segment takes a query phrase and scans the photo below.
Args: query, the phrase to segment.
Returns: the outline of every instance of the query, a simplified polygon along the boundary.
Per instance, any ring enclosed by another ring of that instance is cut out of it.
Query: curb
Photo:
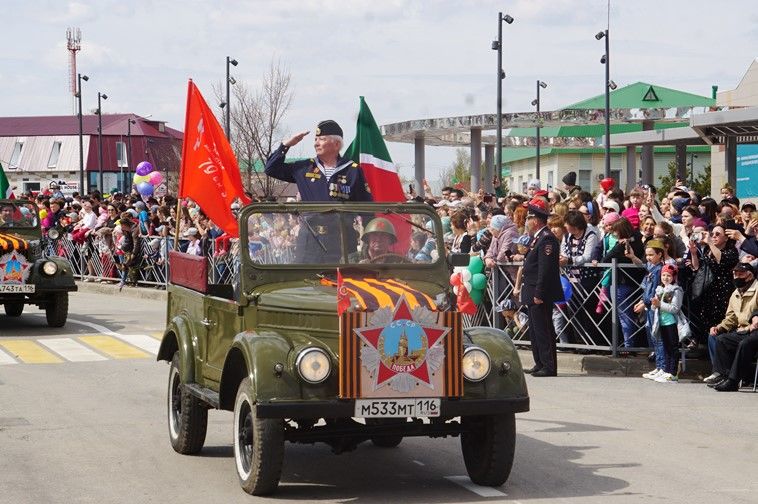
[[[144,299],[157,300],[165,302],[167,298],[167,293],[165,290],[148,287],[135,287],[125,286],[120,292],[118,282],[110,283],[88,282],[78,281],[76,282],[79,292],[113,295],[124,297]]]
[[[654,367],[647,360],[647,356],[616,358],[606,355],[583,355],[560,351],[557,355],[559,377],[562,374],[596,376],[640,377],[644,373],[649,371]],[[711,365],[709,361],[694,359],[686,359],[686,371],[680,371],[678,377],[688,379],[701,379],[711,373]],[[524,368],[531,368],[535,364],[530,349],[519,349],[518,352]]]

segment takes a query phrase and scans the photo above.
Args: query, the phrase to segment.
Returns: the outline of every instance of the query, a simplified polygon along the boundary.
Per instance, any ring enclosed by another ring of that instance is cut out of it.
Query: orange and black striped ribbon
[[[366,314],[359,312],[345,312],[340,319],[339,360],[339,392],[340,398],[351,399],[360,398],[361,383],[360,381],[361,367],[360,352],[362,343],[353,330],[366,325]],[[463,381],[461,365],[463,348],[462,341],[462,318],[460,312],[446,312],[440,314],[441,324],[452,329],[445,337],[443,342],[445,354],[444,372],[445,397],[459,397],[463,395]]]
[[[363,310],[372,311],[385,307],[394,307],[402,295],[405,297],[410,309],[420,306],[435,311],[437,306],[431,297],[396,280],[379,280],[371,278],[358,279],[352,278],[343,278],[343,285],[358,302]],[[323,278],[322,283],[326,285],[336,286],[337,283]]]
[[[16,236],[9,234],[4,233],[0,233],[0,253],[10,252],[14,250],[19,251],[24,251],[28,249],[29,245],[28,241]]]

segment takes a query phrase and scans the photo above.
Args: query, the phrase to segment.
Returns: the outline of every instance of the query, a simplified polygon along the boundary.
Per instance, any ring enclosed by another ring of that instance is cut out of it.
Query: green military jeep
[[[230,254],[230,261],[209,266],[207,259],[174,252],[170,254],[171,281],[168,290],[167,325],[157,358],[170,363],[167,400],[169,439],[174,450],[185,455],[199,452],[204,444],[209,408],[234,411],[233,441],[236,470],[243,490],[256,495],[274,493],[280,480],[285,441],[304,443],[325,442],[337,453],[356,448],[364,440],[385,448],[396,447],[405,436],[460,436],[464,462],[473,483],[495,486],[505,483],[512,467],[515,442],[515,413],[529,410],[529,398],[520,360],[513,344],[504,332],[490,327],[464,327],[461,314],[453,310],[449,279],[452,268],[446,259],[440,219],[428,205],[377,203],[323,204],[319,203],[265,204],[248,205],[239,215],[240,241]],[[212,282],[231,270],[231,283]]]
[[[17,317],[21,315],[26,304],[33,304],[45,309],[47,322],[50,327],[61,327],[65,325],[68,312],[68,293],[77,290],[74,279],[71,266],[67,259],[49,254],[44,250],[49,245],[42,236],[40,219],[37,206],[31,201],[2,199],[0,203],[0,302],[4,307],[6,316]]]

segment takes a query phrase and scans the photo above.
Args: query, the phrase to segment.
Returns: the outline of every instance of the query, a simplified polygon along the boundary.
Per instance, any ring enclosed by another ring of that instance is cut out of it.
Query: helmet
[[[366,226],[361,240],[366,243],[369,234],[374,233],[384,233],[391,236],[393,245],[397,240],[394,226],[388,219],[379,217],[371,220]]]

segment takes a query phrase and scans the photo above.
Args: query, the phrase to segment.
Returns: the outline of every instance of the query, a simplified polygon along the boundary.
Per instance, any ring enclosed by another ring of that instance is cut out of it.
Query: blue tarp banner
[[[737,198],[753,198],[758,197],[758,145],[754,144],[737,145],[737,162],[736,164]]]

